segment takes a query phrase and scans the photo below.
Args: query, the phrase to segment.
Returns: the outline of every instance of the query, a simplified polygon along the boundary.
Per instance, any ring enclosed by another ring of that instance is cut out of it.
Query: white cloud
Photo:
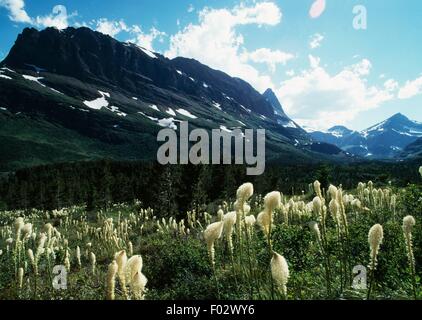
[[[153,43],[157,38],[161,43],[166,35],[166,33],[160,31],[154,27],[152,27],[149,32],[150,33],[144,33],[140,28],[135,31],[131,32],[136,34],[135,38],[134,38],[128,41],[134,43],[146,49],[151,51],[155,51],[153,47]]]
[[[241,54],[241,61],[246,62],[251,61],[257,63],[265,63],[273,74],[276,70],[277,63],[278,64],[286,65],[286,63],[295,57],[293,54],[284,52],[279,50],[272,50],[265,48],[261,48],[250,53],[246,51]]]
[[[12,21],[20,23],[30,23],[33,21],[32,20],[29,16],[25,10],[25,4],[23,0],[0,0],[0,7],[5,7],[9,12],[9,17]]]
[[[388,79],[390,80],[385,81],[384,85],[385,89],[391,92],[396,91],[398,89],[399,85],[397,81],[393,79]]]
[[[246,5],[242,4],[234,8],[233,11],[234,16],[238,24],[247,24],[270,25],[274,26],[281,23],[282,13],[278,6],[274,3],[270,2],[260,2],[262,3],[257,3],[252,7],[247,7]]]
[[[324,36],[318,33],[315,33],[311,38],[309,45],[311,49],[315,49],[321,46],[321,42],[324,40]]]
[[[314,55],[309,55],[308,57],[310,64],[311,68],[314,69],[319,67],[320,63],[320,58],[318,57],[312,56]]]
[[[154,51],[153,42],[158,39],[161,43],[166,35],[166,33],[160,31],[153,26],[148,33],[145,33],[139,25],[135,25],[129,26],[122,20],[117,21],[115,20],[110,20],[103,18],[94,22],[97,31],[114,37],[123,32],[130,34],[131,38],[127,42],[134,43],[150,51]]]
[[[287,70],[286,73],[287,76],[292,77],[296,74],[294,70],[292,68],[291,70]]]
[[[242,4],[231,9],[214,9],[206,8],[199,12],[199,24],[190,24],[170,38],[170,48],[165,54],[171,58],[178,56],[182,56],[196,59],[213,68],[221,70],[233,76],[239,77],[248,81],[257,89],[261,91],[273,86],[272,82],[270,77],[262,74],[252,66],[244,61],[245,57],[244,39],[242,35],[236,31],[236,27],[240,25],[255,24],[259,26],[268,25],[273,26],[279,24],[282,18],[282,14],[279,8],[273,2],[261,2],[249,7]]]
[[[58,29],[66,29],[70,24],[69,19],[77,15],[76,12],[68,14],[66,6],[58,5],[54,6],[50,14],[33,18],[30,17],[25,10],[25,2],[22,0],[0,0],[0,7],[4,7],[9,10],[9,18],[15,22],[28,23],[42,28],[49,27],[54,27]],[[77,27],[84,26],[90,27],[102,33],[114,37],[123,32],[128,33],[135,37],[129,40],[149,50],[153,50],[153,42],[157,39],[161,41],[166,34],[153,27],[149,33],[144,33],[138,25],[128,26],[123,19],[119,20],[109,20],[106,18],[100,18],[100,19],[87,22],[76,22],[73,24]]]
[[[100,32],[104,34],[109,35],[112,37],[116,37],[115,36],[123,31],[129,31],[129,29],[124,21],[122,20],[119,21],[109,20],[105,18],[101,18],[95,22],[96,24],[96,31]]]
[[[77,13],[73,13],[69,15],[68,15],[66,7],[62,5],[57,5],[53,7],[51,14],[44,16],[37,16],[34,21],[34,24],[38,26],[45,27],[54,27],[58,29],[64,29],[68,27],[69,25],[68,19],[76,15],[77,15]]]
[[[188,13],[192,13],[195,9],[193,5],[191,4],[190,4],[187,10]]]
[[[405,85],[401,87],[398,94],[398,98],[401,99],[408,99],[420,94],[422,94],[422,76],[412,81],[407,81]]]
[[[364,76],[369,74],[372,67],[372,66],[371,62],[367,59],[362,59],[360,62],[353,65],[349,67],[346,67],[346,69],[351,71],[356,74],[360,76]]]
[[[4,7],[9,10],[9,16],[10,20],[20,23],[26,23],[34,25],[40,27],[55,27],[59,29],[64,29],[69,26],[68,19],[78,14],[76,12],[68,15],[66,7],[62,5],[58,5],[54,6],[51,13],[47,15],[43,16],[38,16],[32,19],[28,14],[25,9],[25,2],[22,0],[0,0],[0,7]]]
[[[361,112],[379,107],[381,104],[394,98],[395,85],[393,80],[385,84],[385,86],[380,88],[373,86],[369,86],[365,77],[370,74],[371,64],[369,60],[365,59],[356,64],[346,67],[339,72],[332,75],[320,65],[320,59],[311,55],[309,56],[310,68],[290,79],[284,81],[276,92],[287,113],[293,117],[299,123],[306,126],[319,129],[325,129],[335,125],[341,124],[346,125],[356,117]]]

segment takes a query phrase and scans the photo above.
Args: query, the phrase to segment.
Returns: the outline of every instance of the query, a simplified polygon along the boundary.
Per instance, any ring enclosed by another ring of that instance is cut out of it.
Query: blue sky
[[[394,114],[400,112],[417,121],[422,121],[422,63],[420,57],[422,49],[422,2],[418,0],[388,0],[384,1],[366,0],[266,0],[260,1],[216,0],[212,1],[196,0],[163,1],[141,0],[123,0],[119,1],[95,0],[42,0],[0,0],[0,60],[5,57],[19,34],[24,27],[31,26],[41,29],[47,26],[65,27],[85,25],[111,35],[122,41],[132,41],[144,47],[172,57],[179,55],[195,58],[208,65],[244,79],[262,93],[268,86],[274,90],[289,115],[301,124],[313,128],[325,129],[335,124],[343,124],[353,129],[361,130]],[[366,12],[367,29],[357,31],[352,24],[357,14],[352,11],[358,5],[363,5]],[[311,17],[310,11],[313,5],[317,16]]]

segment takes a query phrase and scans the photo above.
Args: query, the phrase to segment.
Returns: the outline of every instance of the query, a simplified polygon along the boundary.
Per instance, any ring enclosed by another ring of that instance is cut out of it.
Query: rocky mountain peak
[[[271,88],[269,88],[263,93],[263,97],[271,104],[273,108],[275,113],[281,116],[287,116],[283,109],[283,108],[277,97]]]

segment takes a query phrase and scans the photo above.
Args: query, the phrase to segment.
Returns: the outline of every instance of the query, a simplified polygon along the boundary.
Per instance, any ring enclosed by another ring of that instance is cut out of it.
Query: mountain
[[[325,142],[337,145],[341,144],[341,141],[344,137],[349,136],[353,133],[353,131],[343,126],[336,126],[331,128],[325,132],[318,131],[314,131],[310,133],[313,138],[318,141],[325,141]]]
[[[245,111],[249,112],[250,110],[256,113],[270,118],[274,118],[274,113],[270,104],[265,102],[262,96],[248,83],[238,78],[233,78],[222,72],[217,70],[214,70],[193,59],[178,57],[170,61],[171,63],[177,70],[205,87],[216,100],[221,100],[224,98],[234,101]],[[221,96],[223,92],[223,97]]]
[[[330,129],[325,132],[318,131],[310,132],[310,134],[314,140],[334,144],[345,151],[363,157],[373,159],[384,159],[393,158],[397,156],[410,144],[414,142],[422,136],[422,123],[411,120],[399,113],[378,124],[360,132],[354,131],[342,126],[337,126]]]
[[[414,158],[422,158],[422,138],[419,138],[419,139],[412,143],[407,146],[399,156],[401,158],[407,159]]]
[[[275,115],[277,115],[281,117],[287,117],[286,113],[284,111],[282,106],[272,89],[268,88],[264,93],[263,96],[270,104],[273,108]]]
[[[269,88],[264,92],[263,96],[265,99],[272,107],[275,119],[279,125],[283,126],[287,130],[291,130],[302,137],[304,140],[309,139],[309,136],[306,131],[302,128],[295,122],[289,117],[285,113],[281,104],[273,91]]]
[[[340,149],[332,150],[333,146],[313,142],[310,136],[284,114],[273,112],[277,101],[259,93],[247,82],[210,68],[193,59],[177,58],[172,60],[131,43],[123,43],[100,33],[84,27],[61,30],[50,28],[40,31],[27,27],[18,37],[8,56],[0,64],[0,136],[2,148],[0,155],[0,172],[18,168],[55,162],[79,161],[107,158],[122,160],[155,160],[158,146],[156,139],[158,131],[164,127],[177,129],[178,121],[189,121],[191,128],[232,130],[236,128],[263,128],[267,130],[267,159],[285,161],[313,161],[323,159],[333,159],[332,155],[342,158],[346,156]]]

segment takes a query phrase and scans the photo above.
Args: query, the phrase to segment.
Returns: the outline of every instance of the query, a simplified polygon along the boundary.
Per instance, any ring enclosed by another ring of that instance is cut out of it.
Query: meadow
[[[253,183],[243,183],[232,197],[200,206],[201,210],[195,210],[173,216],[144,207],[142,201],[116,204],[105,210],[87,210],[86,206],[76,206],[55,210],[26,209],[0,212],[0,299],[23,300],[28,299],[115,300],[222,299],[245,300],[249,299],[282,300],[363,299],[420,299],[422,295],[421,287],[422,239],[422,184],[410,184],[405,187],[396,187],[392,184],[377,185],[370,181],[360,183],[350,190],[344,190],[341,185],[324,188],[319,181],[313,181],[307,189],[293,196],[274,191],[264,194],[255,194]]]

